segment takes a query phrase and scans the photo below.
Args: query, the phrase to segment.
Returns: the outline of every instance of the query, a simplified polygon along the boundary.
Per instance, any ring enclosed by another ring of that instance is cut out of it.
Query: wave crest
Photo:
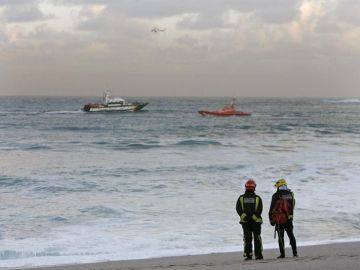
[[[331,100],[327,99],[329,100],[324,100],[325,103],[331,103],[335,104],[338,103],[343,104],[350,103],[348,104],[355,103],[360,103],[360,99],[345,99]]]
[[[223,144],[217,141],[209,140],[201,140],[203,141],[195,140],[184,140],[175,144],[175,145],[180,146],[198,146],[215,145],[223,145]]]

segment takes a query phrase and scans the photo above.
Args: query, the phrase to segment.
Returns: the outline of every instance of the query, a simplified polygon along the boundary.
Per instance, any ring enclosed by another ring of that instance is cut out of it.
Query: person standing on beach
[[[263,207],[262,200],[259,196],[255,194],[256,184],[254,180],[250,179],[245,182],[245,193],[239,196],[236,206],[236,210],[240,218],[240,223],[243,229],[244,249],[244,254],[245,260],[251,260],[253,256],[252,250],[252,239],[254,238],[255,259],[259,260],[263,259],[262,251],[261,228],[262,220],[261,216]]]
[[[296,240],[293,231],[293,219],[295,204],[295,200],[294,193],[287,187],[287,183],[285,179],[279,179],[274,186],[278,190],[273,194],[269,212],[270,225],[275,226],[275,229],[278,234],[278,241],[280,252],[280,256],[277,258],[285,258],[285,251],[284,232],[285,230],[290,240],[290,244],[292,248],[293,256],[296,257],[298,256],[297,251]]]

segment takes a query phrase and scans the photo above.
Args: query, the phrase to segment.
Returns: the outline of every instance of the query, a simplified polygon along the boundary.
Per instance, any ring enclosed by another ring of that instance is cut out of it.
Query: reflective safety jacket
[[[271,223],[271,213],[273,209],[275,206],[277,200],[280,199],[284,199],[288,201],[289,203],[289,214],[288,218],[290,222],[293,218],[295,205],[295,197],[293,192],[289,189],[282,190],[278,189],[276,193],[273,194],[271,203],[269,211],[269,218]]]
[[[240,217],[240,223],[243,224],[248,222],[252,222],[262,223],[262,219],[261,215],[263,210],[262,199],[252,191],[247,191],[237,199],[236,210],[237,212]]]

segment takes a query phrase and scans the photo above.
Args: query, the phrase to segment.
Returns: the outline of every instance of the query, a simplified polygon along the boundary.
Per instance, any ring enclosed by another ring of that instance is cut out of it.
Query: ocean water
[[[227,102],[228,98],[137,98],[151,103],[138,113],[84,113],[80,109],[83,105],[97,98],[0,97],[0,267],[20,267],[143,258],[242,250],[242,232],[235,209],[236,200],[242,192],[245,179],[252,178],[258,182],[257,193],[262,196],[264,205],[262,235],[265,247],[276,247],[273,228],[268,224],[267,214],[271,197],[274,191],[273,184],[279,178],[286,178],[296,197],[295,234],[300,245],[337,241],[349,241],[360,238],[360,99],[286,99],[246,98],[237,100],[238,109],[253,112],[251,117],[212,118],[199,116],[196,110],[221,108]]]

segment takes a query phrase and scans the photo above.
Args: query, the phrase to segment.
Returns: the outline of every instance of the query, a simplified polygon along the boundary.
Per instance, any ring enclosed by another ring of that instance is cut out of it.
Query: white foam
[[[77,110],[69,111],[63,110],[65,111],[48,111],[44,113],[49,114],[72,114],[85,113],[85,112],[81,110]]]
[[[98,254],[97,255],[91,254],[60,255],[58,256],[39,256],[26,258],[2,260],[0,262],[0,267],[13,268],[25,268],[47,266],[54,266],[102,262],[111,261],[140,259],[157,258],[175,256],[200,255],[215,253],[237,252],[241,252],[244,250],[239,246],[230,246],[219,248],[186,249],[182,250],[180,249],[176,251],[167,250],[147,252],[133,252],[124,256],[124,254],[119,252]],[[341,239],[317,241],[297,242],[298,246],[310,246],[331,244],[338,243],[344,243],[359,242],[360,238],[350,238],[348,239],[345,238]],[[278,249],[278,243],[268,243],[263,246],[265,250],[270,249]]]
[[[324,100],[324,102],[329,103],[360,103],[360,99],[330,99],[332,100],[326,99],[328,100]]]

